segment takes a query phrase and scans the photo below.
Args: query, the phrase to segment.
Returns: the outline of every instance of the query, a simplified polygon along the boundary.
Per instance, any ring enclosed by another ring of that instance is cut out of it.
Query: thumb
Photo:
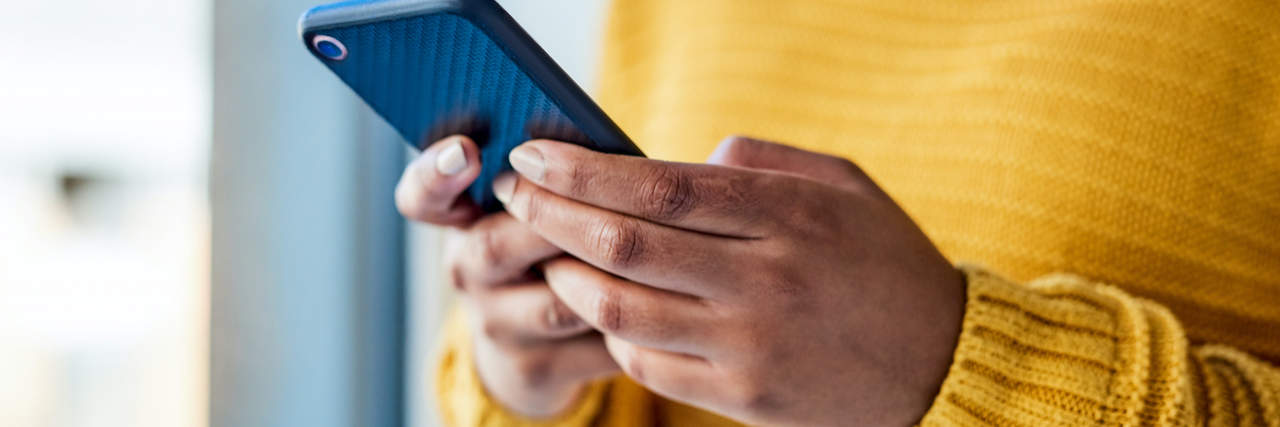
[[[447,226],[466,226],[480,216],[480,209],[470,200],[462,195],[467,187],[476,180],[481,171],[479,148],[470,138],[459,135],[441,140],[433,144],[406,168],[395,190],[396,205],[401,214],[410,220]]]

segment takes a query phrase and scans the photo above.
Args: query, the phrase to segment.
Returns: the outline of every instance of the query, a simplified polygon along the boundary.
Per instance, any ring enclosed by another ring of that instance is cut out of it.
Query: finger
[[[551,340],[560,339],[582,334],[591,330],[590,325],[584,321],[559,299],[545,283],[538,282],[500,288],[474,297],[474,303],[481,307],[476,311],[481,317],[483,331],[489,338],[500,342],[524,345]]]
[[[548,262],[544,267],[545,278],[551,288],[578,317],[602,333],[622,338],[634,343],[674,352],[703,355],[714,354],[715,337],[706,333],[713,322],[707,314],[709,310],[700,300],[686,295],[669,292],[617,278],[577,260],[565,257]]]
[[[716,387],[724,387],[724,381],[717,377],[714,367],[707,361],[697,357],[643,347],[619,338],[605,335],[605,346],[619,367],[628,377],[652,391],[671,399],[688,403],[705,404],[721,393]]]
[[[551,342],[535,347],[512,351],[491,347],[486,351],[476,351],[475,356],[478,364],[489,366],[499,366],[506,365],[515,370],[513,374],[519,380],[524,382],[523,387],[530,389],[541,389],[585,382],[613,375],[619,372],[619,368],[608,351],[600,334],[588,334],[565,340]],[[481,340],[475,344],[481,346],[496,346],[500,344],[490,341]],[[479,370],[480,375],[484,375],[487,370]],[[491,360],[499,357],[503,360]]]
[[[620,372],[620,368],[607,349],[604,344],[604,338],[599,334],[591,334],[574,338],[568,342],[556,344],[553,351],[556,365],[553,369],[552,374],[566,379],[571,382],[584,382],[603,378],[614,375]]]
[[[410,220],[448,226],[458,226],[467,224],[479,216],[482,211],[466,197],[459,197],[481,172],[478,147],[466,136],[453,136],[437,142],[427,149],[407,167],[398,184],[395,193],[396,204],[401,214]]]
[[[469,287],[490,287],[509,282],[527,274],[536,263],[563,253],[561,249],[549,243],[529,226],[504,213],[500,213],[483,217],[466,230],[458,262]],[[472,292],[480,289],[465,289]]]
[[[765,203],[775,188],[768,185],[769,175],[735,168],[666,162],[636,157],[598,153],[575,145],[552,141],[539,140],[526,143],[515,149],[510,156],[511,165],[525,178],[559,195],[624,214],[676,227],[724,236],[755,237],[763,223],[774,217],[769,214],[772,207]]]
[[[711,297],[724,294],[728,285],[744,282],[743,270],[733,266],[737,262],[758,256],[751,245],[754,241],[715,236],[661,225],[584,204],[552,193],[514,175],[504,175],[495,180],[495,194],[512,216],[528,224],[552,244],[592,265],[640,283],[701,297]]]
[[[777,143],[740,136],[731,136],[722,141],[706,163],[712,164],[778,172],[797,176],[847,189],[877,188],[863,171],[848,159],[805,150]]]

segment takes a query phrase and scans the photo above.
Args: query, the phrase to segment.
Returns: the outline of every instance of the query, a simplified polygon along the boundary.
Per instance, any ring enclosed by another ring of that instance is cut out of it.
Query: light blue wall
[[[295,33],[299,13],[316,3],[312,0],[215,0],[214,5],[214,134],[211,174],[212,221],[211,425],[216,427],[400,425],[402,418],[403,300],[402,225],[394,214],[390,190],[401,168],[403,151],[393,141],[375,141],[377,129],[355,97],[309,55]]]

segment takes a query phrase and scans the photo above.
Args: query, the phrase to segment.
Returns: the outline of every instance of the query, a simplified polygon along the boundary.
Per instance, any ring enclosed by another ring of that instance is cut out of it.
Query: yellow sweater
[[[864,167],[917,221],[949,258],[969,268],[969,297],[963,331],[950,374],[923,424],[1236,424],[1280,427],[1280,286],[1280,3],[1273,0],[954,0],[617,0],[611,16],[600,97],[605,109],[655,158],[701,162],[726,134],[746,134],[846,156]],[[595,384],[573,411],[546,425],[717,425],[717,417],[662,399],[621,378]],[[445,420],[453,426],[526,423],[487,399],[473,372],[465,330],[452,326],[437,380]]]

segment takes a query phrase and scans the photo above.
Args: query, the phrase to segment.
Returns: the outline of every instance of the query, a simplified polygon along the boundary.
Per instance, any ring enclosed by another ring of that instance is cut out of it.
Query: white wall
[[[206,404],[208,273],[208,219],[205,181],[209,137],[208,0],[4,1],[0,21],[0,426],[61,427],[94,426],[203,426]]]

